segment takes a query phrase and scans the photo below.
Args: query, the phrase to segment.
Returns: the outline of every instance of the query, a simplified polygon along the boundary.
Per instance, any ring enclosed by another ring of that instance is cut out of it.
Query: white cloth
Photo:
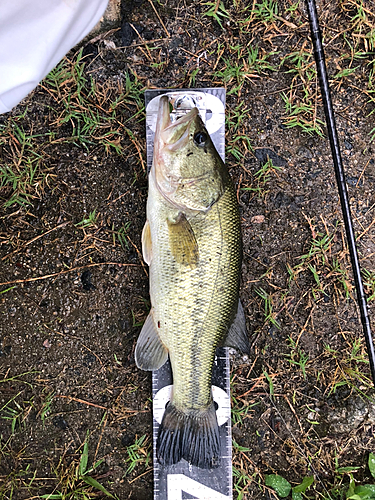
[[[106,8],[108,0],[0,0],[0,114],[9,111],[37,86],[40,81],[53,69],[66,53],[88,34],[100,19]]]

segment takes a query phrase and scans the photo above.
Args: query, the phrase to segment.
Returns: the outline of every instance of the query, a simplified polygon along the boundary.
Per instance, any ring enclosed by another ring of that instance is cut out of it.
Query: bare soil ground
[[[17,500],[47,498],[105,498],[103,488],[120,499],[150,500],[153,495],[151,377],[134,366],[134,346],[149,307],[147,268],[140,253],[140,237],[145,218],[147,187],[143,93],[145,88],[227,87],[227,162],[237,190],[242,222],[244,253],[241,295],[247,317],[252,351],[249,358],[233,353],[232,376],[234,498],[278,498],[265,483],[265,476],[276,472],[294,485],[313,474],[315,483],[305,492],[308,498],[345,498],[351,474],[358,484],[373,482],[366,461],[374,446],[375,410],[367,357],[356,304],[350,264],[312,53],[308,23],[303,3],[290,0],[216,1],[165,0],[161,2],[123,1],[123,27],[94,39],[72,52],[17,108],[0,119],[0,498]],[[375,197],[374,96],[375,8],[369,0],[318,1],[339,134],[370,313],[374,318],[375,278]]]

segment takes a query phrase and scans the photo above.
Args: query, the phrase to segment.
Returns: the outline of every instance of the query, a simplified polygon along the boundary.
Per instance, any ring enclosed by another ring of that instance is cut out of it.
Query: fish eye
[[[208,138],[207,134],[205,132],[201,131],[200,131],[195,134],[193,139],[194,139],[195,144],[199,146],[204,146]]]

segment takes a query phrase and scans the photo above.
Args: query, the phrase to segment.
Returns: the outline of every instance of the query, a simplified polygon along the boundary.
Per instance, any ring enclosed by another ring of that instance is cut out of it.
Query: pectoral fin
[[[146,222],[143,228],[142,235],[142,251],[143,257],[145,261],[149,266],[151,261],[152,255],[152,247],[151,234],[150,225],[147,219]]]
[[[171,252],[177,263],[184,265],[190,265],[193,269],[197,265],[199,257],[198,245],[192,228],[184,213],[179,213],[177,220],[172,222],[168,220],[169,240]]]
[[[148,316],[139,335],[135,351],[135,359],[137,367],[143,370],[152,371],[159,369],[166,361],[168,357],[168,352],[167,350],[161,341],[156,328],[152,312],[152,310]]]
[[[234,320],[228,331],[228,333],[223,346],[232,347],[244,353],[249,354],[250,350],[250,345],[247,334],[245,314],[240,300],[239,299],[237,312]]]

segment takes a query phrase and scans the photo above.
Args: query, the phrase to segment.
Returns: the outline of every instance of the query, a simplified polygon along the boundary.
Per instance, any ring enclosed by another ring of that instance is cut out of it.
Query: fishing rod
[[[306,0],[307,9],[309,17],[311,37],[313,42],[314,52],[324,109],[328,133],[341,205],[352,267],[353,271],[358,304],[359,306],[362,325],[366,343],[372,380],[375,386],[375,353],[367,305],[366,297],[363,286],[358,255],[357,251],[349,201],[342,161],[334,114],[330,92],[321,33],[319,25],[315,0]]]

